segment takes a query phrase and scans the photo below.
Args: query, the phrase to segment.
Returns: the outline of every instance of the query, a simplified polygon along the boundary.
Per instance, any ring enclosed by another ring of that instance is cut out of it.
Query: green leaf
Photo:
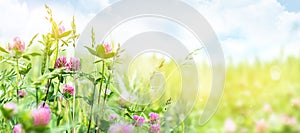
[[[42,37],[43,41],[37,41],[46,46],[48,42],[48,36],[46,35],[42,35]]]
[[[104,61],[102,60],[98,60],[94,62],[94,64]]]
[[[8,54],[10,52],[6,51],[6,49],[5,49],[0,46],[0,51],[1,51]]]
[[[116,54],[117,53],[113,52],[107,54],[105,51],[104,45],[101,44],[97,46],[96,49],[97,56],[104,59],[110,58],[115,56]]]
[[[86,46],[83,46],[87,49],[88,49],[89,52],[93,55],[97,56],[97,55],[96,51]]]
[[[30,57],[27,55],[26,55],[21,56],[25,59],[30,61]]]
[[[54,20],[52,18],[50,21],[52,25],[52,37],[56,39],[58,39],[59,32],[58,31],[58,26]]]
[[[96,82],[101,82],[99,81],[103,78],[100,78],[96,79]]]
[[[68,43],[63,40],[60,40],[64,43],[60,46],[64,46],[64,45],[68,46]]]
[[[36,52],[31,53],[27,54],[27,55],[34,56],[41,56],[41,54]]]
[[[103,57],[105,53],[105,49],[103,45],[101,44],[99,45],[97,45],[96,48],[96,52],[98,56],[99,57]]]
[[[30,63],[26,66],[27,67],[20,70],[20,74],[24,75],[28,73],[31,69],[32,68],[32,64]]]
[[[131,119],[133,119],[129,113],[127,113],[123,115],[126,116],[130,118]]]
[[[49,95],[48,100],[49,102],[53,102],[56,96],[54,94],[54,85],[55,84],[51,83],[48,94]]]
[[[111,123],[108,121],[101,119],[100,122],[100,129],[105,132],[107,132],[109,128]]]
[[[58,38],[62,38],[67,36],[71,34],[73,32],[70,30],[66,32],[65,32],[58,36]]]
[[[110,58],[115,56],[117,54],[114,52],[110,52],[112,53],[106,54],[104,56],[105,59]]]
[[[59,115],[56,122],[57,124],[58,126],[60,122],[63,118],[63,116]]]
[[[37,41],[40,43],[44,45],[45,45],[45,43],[41,41]]]
[[[58,76],[58,79],[60,83],[63,83],[64,81],[64,77],[62,76]]]
[[[58,77],[61,72],[62,74],[63,69],[54,69],[53,71],[45,74],[39,77],[33,84],[35,85],[39,85],[44,81],[47,79],[53,79],[57,77],[57,75]]]
[[[55,50],[57,48],[54,49],[49,51],[48,56],[51,56]]]
[[[48,68],[49,71],[52,72],[56,69],[53,68]]]
[[[61,21],[57,24],[60,25],[62,24],[62,21]]]

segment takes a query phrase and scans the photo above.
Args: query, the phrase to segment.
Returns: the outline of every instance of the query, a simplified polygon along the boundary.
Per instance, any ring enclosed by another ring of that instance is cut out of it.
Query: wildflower
[[[110,116],[110,120],[111,122],[115,121],[115,120],[118,116],[115,114],[111,114]]]
[[[136,125],[139,126],[143,125],[145,121],[145,119],[144,118],[140,116],[134,115],[133,118],[136,122]]]
[[[103,44],[103,45],[105,52],[105,54],[108,54],[112,52],[112,46],[110,44],[106,43]]]
[[[65,31],[65,27],[61,25],[58,25],[58,34],[60,35],[64,33]]]
[[[23,97],[27,96],[28,93],[24,90],[18,90],[18,96],[22,98],[25,98]]]
[[[68,65],[68,64],[67,60],[65,56],[64,56],[57,58],[57,59],[55,63],[55,68],[67,67]]]
[[[292,98],[294,99],[290,99],[292,100],[290,101],[292,105],[292,106],[300,108],[300,99],[296,98]]]
[[[40,107],[38,109],[34,109],[31,114],[33,118],[33,124],[36,126],[47,126],[51,119],[51,111],[49,107],[49,105],[45,104],[45,107],[43,102]]]
[[[133,133],[134,129],[134,127],[132,125],[128,124],[123,124],[117,123],[111,126],[110,127],[108,131],[110,133]]]
[[[18,110],[17,107],[17,105],[16,104],[12,102],[7,102],[9,103],[5,103],[3,106],[2,112],[4,115],[5,116],[9,118],[16,114]]]
[[[289,126],[293,126],[297,124],[297,119],[293,117],[286,115],[283,116],[283,121],[285,125]]]
[[[270,104],[265,104],[263,107],[263,111],[267,113],[268,113],[272,112],[272,108]]]
[[[13,132],[16,133],[25,133],[25,130],[23,129],[21,124],[18,124],[14,126]]]
[[[266,132],[268,128],[267,124],[264,120],[260,120],[256,122],[255,128],[255,132],[260,133]]]
[[[85,47],[86,48],[87,48],[89,52],[93,55],[103,59],[108,59],[114,57],[116,55],[116,51],[114,51],[114,47],[113,43],[111,44],[102,42],[104,43],[101,44],[96,46],[95,50],[91,49],[93,48]]]
[[[24,52],[25,50],[25,45],[24,41],[22,41],[19,37],[15,37],[13,40],[13,44],[11,45],[12,44],[8,44],[8,49],[9,51],[14,50],[18,52]]]
[[[66,84],[65,86],[64,84],[63,93],[63,94],[67,94],[74,95],[74,87],[70,85]]]
[[[151,112],[149,115],[150,119],[150,123],[152,124],[159,123],[159,115],[156,113]]]
[[[160,125],[158,124],[152,124],[150,128],[150,132],[156,133],[160,133]]]
[[[230,118],[226,120],[224,126],[224,131],[227,133],[231,133],[236,131],[236,126],[235,122],[231,119]]]
[[[17,105],[16,104],[12,102],[9,102],[5,104],[4,103],[3,107],[5,110],[12,111],[15,113],[17,113]]]
[[[80,69],[80,59],[75,57],[71,57],[69,62],[67,64],[67,70],[71,71],[75,71]]]

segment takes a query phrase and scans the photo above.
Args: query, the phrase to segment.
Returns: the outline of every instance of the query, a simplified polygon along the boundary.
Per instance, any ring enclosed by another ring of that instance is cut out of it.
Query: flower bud
[[[66,84],[63,89],[63,94],[67,94],[74,95],[74,87],[70,85]]]
[[[110,127],[108,131],[110,133],[133,133],[134,129],[134,127],[132,125],[128,124],[123,124],[117,123],[111,126]]]
[[[149,115],[150,119],[150,123],[152,124],[159,123],[159,115],[156,113],[151,112]]]
[[[43,104],[43,102],[41,106],[41,107],[38,108],[33,110],[31,114],[33,118],[33,124],[36,126],[47,126],[51,119],[51,111],[48,105],[46,103],[44,107]]]
[[[75,57],[71,57],[70,60],[67,65],[67,70],[71,71],[75,71],[80,70],[80,59]]]
[[[23,97],[27,96],[28,93],[24,90],[18,90],[18,96],[22,98],[25,98]]]
[[[25,130],[23,129],[21,124],[18,124],[14,126],[13,132],[16,133],[25,133]]]
[[[62,25],[58,25],[58,34],[60,35],[64,33],[65,31],[65,27]]]
[[[145,123],[145,119],[144,118],[140,116],[134,115],[133,118],[136,122],[136,124],[135,122],[136,126],[141,126]]]
[[[64,56],[62,56],[58,58],[57,59],[55,63],[55,68],[67,67],[68,63],[66,57]]]
[[[12,102],[7,102],[9,103],[5,103],[2,108],[2,112],[3,114],[6,118],[10,118],[17,113],[17,105],[16,104]]]
[[[19,37],[15,37],[13,40],[13,44],[8,44],[8,50],[10,51],[14,50],[18,52],[24,52],[25,50],[25,45],[24,41],[22,41]]]
[[[106,43],[104,43],[103,46],[106,54],[108,54],[112,52],[112,46],[110,44]]]
[[[160,125],[158,124],[153,124],[152,126],[151,124],[150,131],[151,132],[156,133],[160,133]]]

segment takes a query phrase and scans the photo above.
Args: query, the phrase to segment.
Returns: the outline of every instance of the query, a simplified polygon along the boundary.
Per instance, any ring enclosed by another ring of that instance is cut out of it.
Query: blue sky
[[[278,2],[280,2],[286,9],[287,10],[293,12],[299,12],[300,10],[300,1],[298,0],[278,0]]]
[[[226,57],[236,60],[252,60],[257,57],[264,59],[269,59],[278,56],[282,48],[287,54],[298,54],[300,49],[300,1],[296,0],[221,0],[187,0],[185,1],[199,11],[209,22],[215,31],[221,42]],[[43,5],[48,4],[52,8],[57,20],[63,20],[63,24],[68,28],[71,17],[74,15],[77,21],[78,31],[82,31],[87,23],[103,8],[116,1],[116,0],[44,0],[40,1],[34,0],[0,0],[0,14],[1,18],[0,25],[0,44],[5,46],[14,36],[19,36],[28,42],[35,33],[42,32],[46,32],[50,28],[44,17],[46,14]]]

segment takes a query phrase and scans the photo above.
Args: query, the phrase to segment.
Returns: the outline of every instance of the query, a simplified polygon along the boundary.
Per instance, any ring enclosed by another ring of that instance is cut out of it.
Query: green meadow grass
[[[235,126],[235,132],[256,132],[255,127],[257,126],[257,122],[261,120],[265,121],[267,128],[266,132],[300,132],[300,125],[298,121],[300,120],[300,107],[293,104],[292,99],[300,99],[300,56],[289,56],[274,59],[269,61],[263,61],[257,60],[252,63],[242,62],[235,64],[229,61],[226,65],[226,80],[222,99],[219,104],[219,108],[213,117],[204,125],[199,125],[199,121],[207,100],[210,94],[210,89],[212,81],[211,69],[209,65],[205,64],[198,64],[198,73],[200,85],[197,100],[186,98],[184,102],[188,103],[195,102],[194,106],[187,116],[183,123],[179,123],[177,128],[172,132],[225,132],[225,121],[229,119],[233,119]],[[185,108],[185,106],[179,107],[174,107],[180,94],[185,90],[180,87],[182,83],[180,80],[181,74],[176,63],[172,62],[164,62],[164,66],[155,70],[160,71],[168,78],[165,85],[165,90],[160,98],[153,102],[144,114],[166,107],[166,109]],[[127,86],[131,82],[136,87],[130,88],[129,86],[129,91],[136,94],[150,92],[150,88],[148,79],[151,77],[152,71],[156,67],[161,63],[161,59],[154,57],[149,59],[142,58],[137,60],[131,64],[132,66],[127,76],[132,81],[124,81]],[[84,98],[76,99],[75,121],[83,123],[88,123],[88,111],[89,106]],[[112,84],[114,94],[107,103],[107,110],[103,116],[108,119],[111,113],[117,113],[115,108],[119,106],[118,88]],[[34,57],[32,60],[34,67],[23,80],[30,83],[29,79],[33,80],[39,78],[40,66],[40,57]],[[78,95],[85,97],[91,96],[92,92],[92,85],[87,81],[83,80],[77,83]],[[56,127],[55,119],[58,119],[53,116],[50,126],[53,131],[63,131]],[[31,106],[34,102],[34,97],[24,99],[25,106]],[[289,124],[283,117],[286,116],[296,119],[296,124]],[[9,69],[13,66],[8,64],[2,64],[0,70]],[[9,125],[3,125],[0,129],[3,131],[11,130]],[[68,123],[68,113],[66,113],[61,123]],[[78,132],[87,130],[83,127],[77,124]],[[172,97],[171,105],[165,106],[166,101]],[[30,96],[35,94],[34,89],[28,90]],[[60,111],[68,111],[70,108],[59,108]],[[0,121],[6,121],[1,115]],[[135,71],[137,73],[134,78],[132,76]],[[266,111],[266,106],[269,106],[270,109]],[[65,124],[62,129],[70,125]],[[81,68],[89,70],[94,68]],[[100,112],[100,108],[95,110]],[[43,93],[40,97],[44,97]],[[165,118],[169,116],[161,116]],[[178,122],[179,119],[174,121]]]

